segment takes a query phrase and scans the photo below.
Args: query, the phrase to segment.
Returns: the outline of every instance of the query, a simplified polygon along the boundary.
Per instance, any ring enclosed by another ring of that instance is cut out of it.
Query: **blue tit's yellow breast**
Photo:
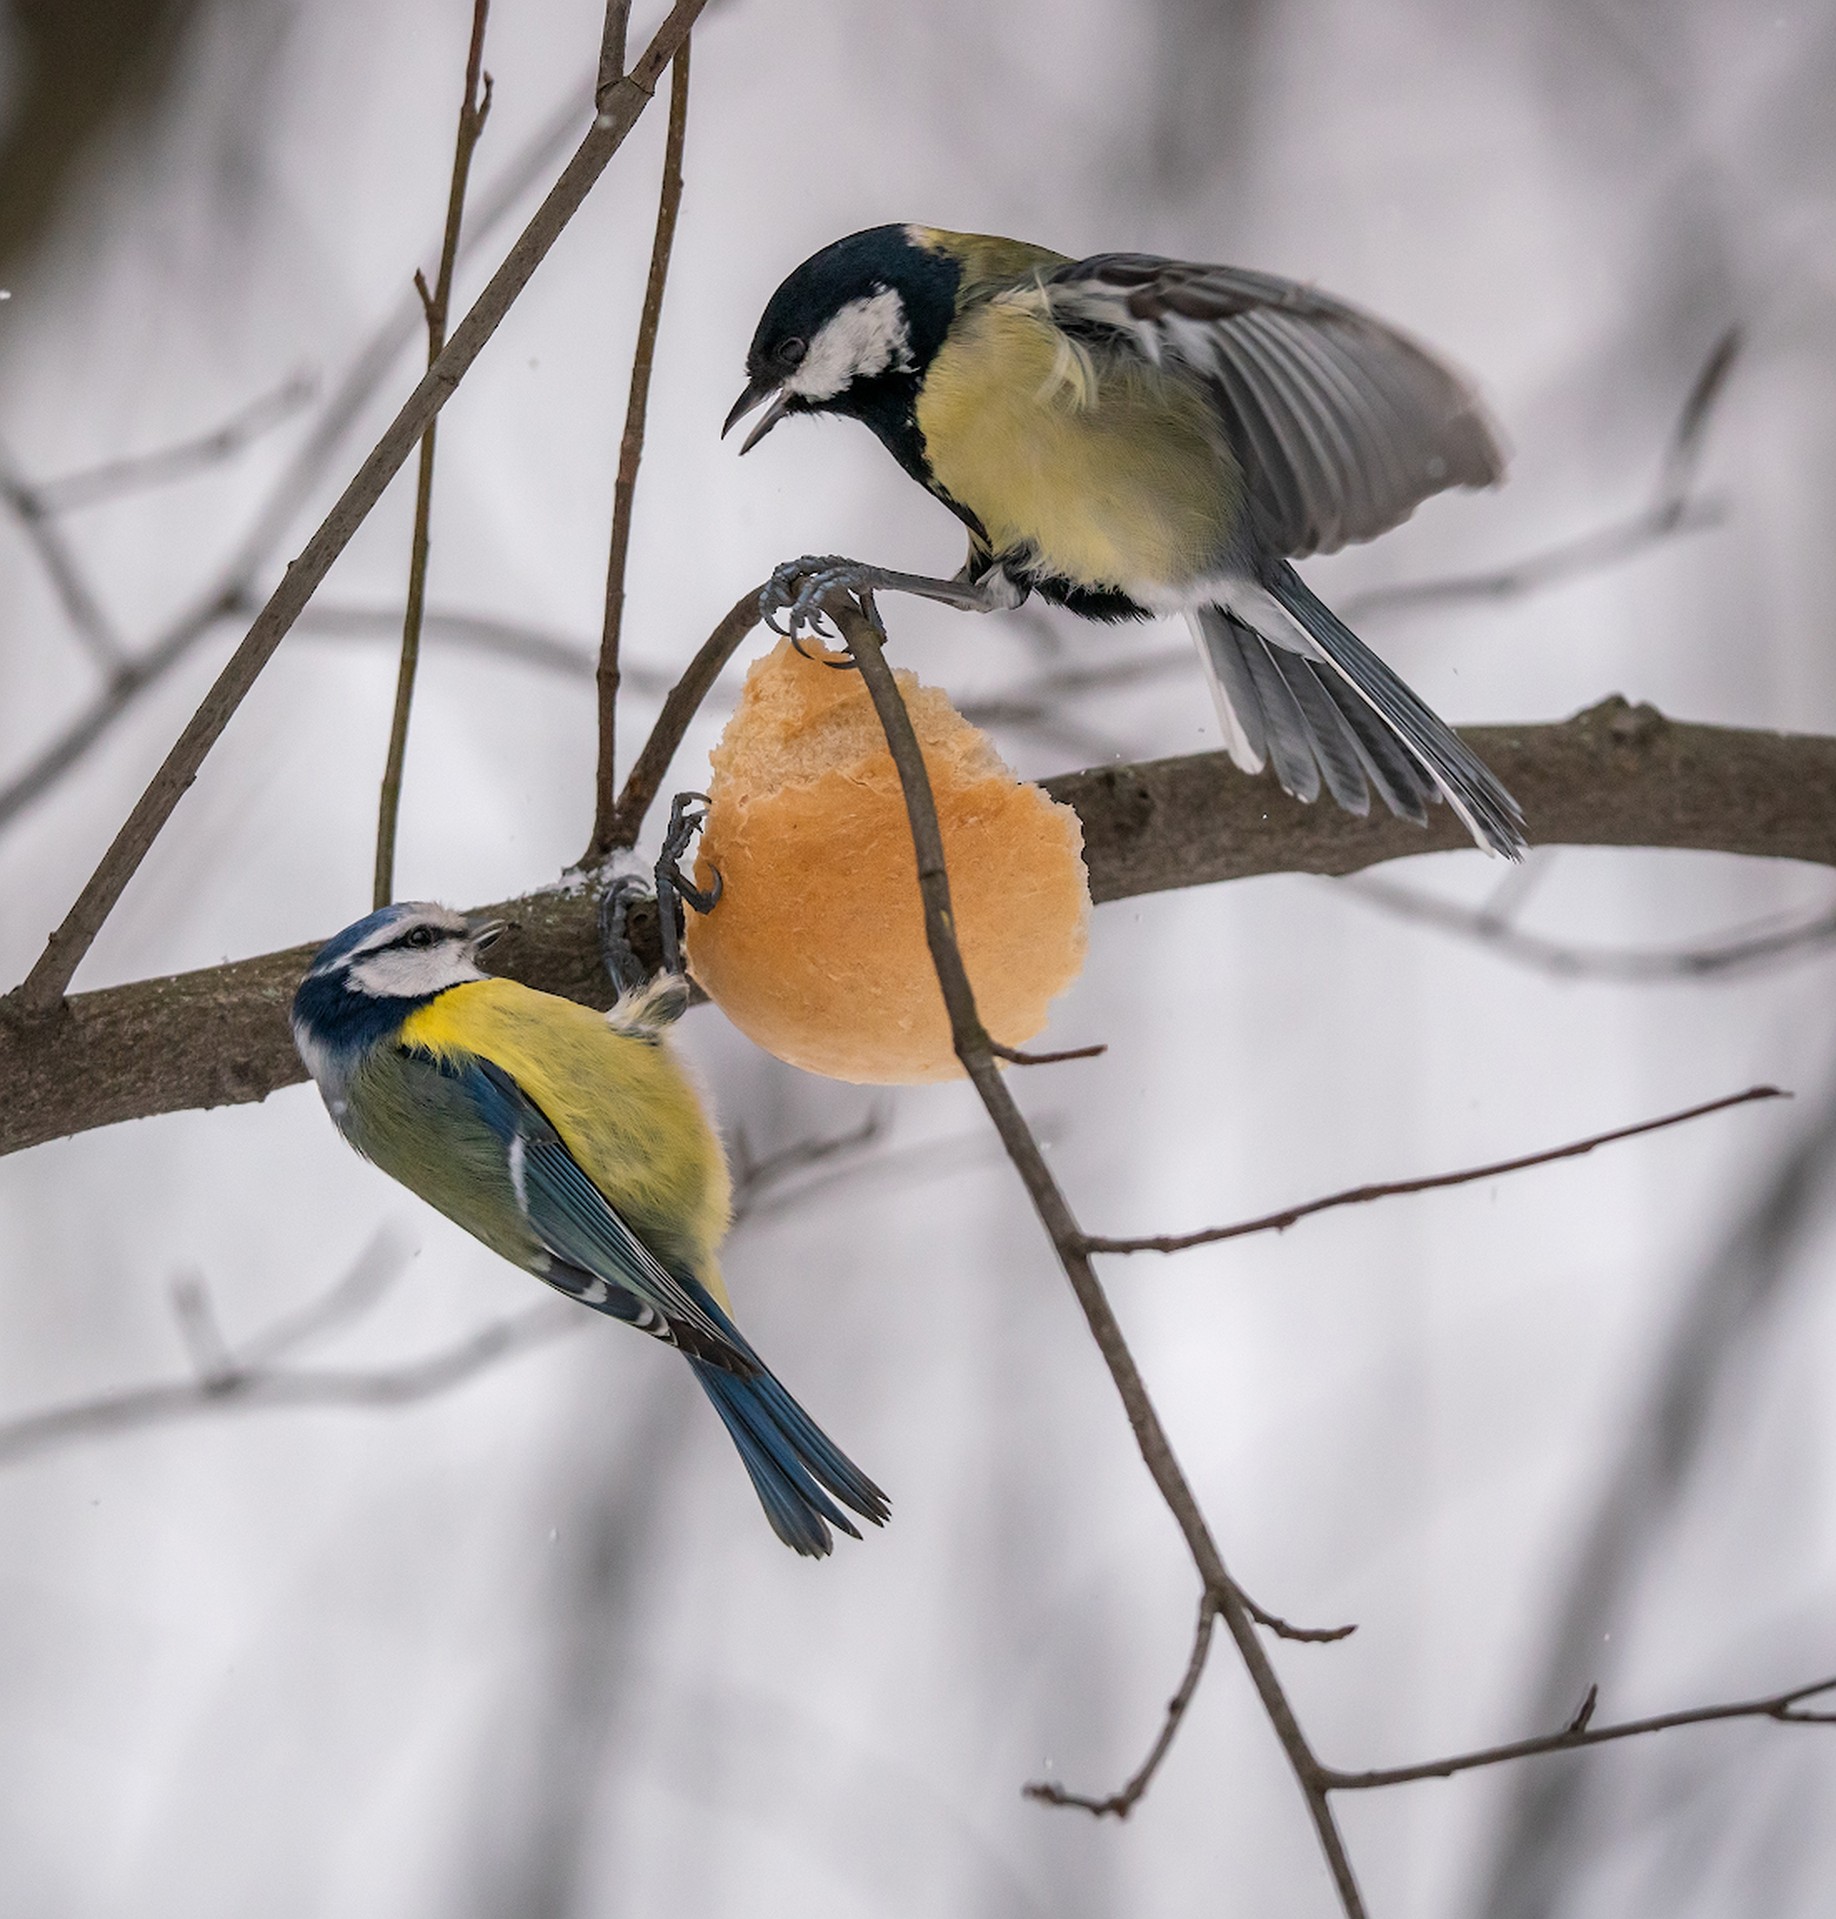
[[[401,1043],[439,1055],[475,1054],[506,1071],[541,1110],[587,1175],[646,1244],[665,1261],[679,1261],[719,1287],[714,1252],[727,1226],[731,1192],[724,1154],[690,1078],[668,1045],[616,1031],[594,1011],[505,979],[487,979],[453,987],[410,1016],[400,1032]]]
[[[1127,353],[1091,353],[1053,326],[1043,292],[1029,288],[964,310],[927,371],[915,414],[933,476],[955,500],[978,517],[996,554],[1031,547],[1039,570],[1076,583],[1131,591],[1180,586],[1207,576],[1225,555],[1241,499],[1241,482],[1216,418],[1197,387]]]

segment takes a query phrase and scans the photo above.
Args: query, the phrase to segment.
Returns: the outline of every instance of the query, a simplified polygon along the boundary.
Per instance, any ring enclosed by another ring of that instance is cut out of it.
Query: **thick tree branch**
[[[1563,724],[1462,728],[1461,736],[1523,804],[1531,844],[1694,849],[1836,864],[1836,739],[1688,724],[1614,696]],[[1325,805],[1303,806],[1264,781],[1237,775],[1220,753],[1063,775],[1047,784],[1084,818],[1094,897],[1101,900],[1277,871],[1343,875],[1410,854],[1468,847],[1465,829],[1443,808],[1434,809],[1426,830],[1387,815],[1358,820]]]
[[[90,944],[234,713],[316,588],[458,385],[634,125],[706,0],[678,0],[634,69],[614,86],[571,160],[452,337],[288,571],[162,765],[26,980],[10,998],[20,1014],[47,1014],[57,1005]]]
[[[1524,800],[1535,843],[1683,847],[1836,864],[1836,740],[1685,724],[1614,698],[1560,725],[1468,730],[1465,736]],[[313,944],[284,952],[72,997],[54,1020],[7,1022],[0,1001],[0,1153],[139,1116],[256,1100],[304,1077],[286,1027],[286,1009]],[[1330,808],[1304,806],[1214,754],[1066,774],[1045,784],[1082,817],[1093,896],[1100,900],[1285,871],[1343,874],[1402,855],[1467,844],[1457,824],[1435,819],[1427,832],[1396,820],[1359,820]],[[513,976],[593,1005],[607,1002],[592,898],[581,888],[540,892],[491,907],[515,928],[493,956]],[[758,619],[756,594],[747,594],[722,621],[669,699],[620,799],[623,843],[633,843],[700,698]]]

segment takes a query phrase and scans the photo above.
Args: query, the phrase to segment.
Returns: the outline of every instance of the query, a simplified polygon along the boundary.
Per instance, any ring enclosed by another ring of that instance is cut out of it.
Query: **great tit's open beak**
[[[508,921],[501,919],[488,919],[471,923],[468,928],[470,940],[475,949],[481,951],[490,946],[508,930]]]
[[[723,440],[743,417],[768,399],[770,403],[739,449],[741,455],[751,450],[784,416],[789,406],[789,395],[779,386],[767,378],[762,377],[749,382],[727,417],[722,429]]]

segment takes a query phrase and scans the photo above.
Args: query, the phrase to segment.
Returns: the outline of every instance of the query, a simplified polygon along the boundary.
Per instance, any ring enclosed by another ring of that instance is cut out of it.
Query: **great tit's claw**
[[[839,640],[830,605],[838,597],[857,599],[881,578],[876,569],[839,555],[809,556],[779,565],[760,597],[761,618],[768,628],[795,643],[805,634],[823,641]]]

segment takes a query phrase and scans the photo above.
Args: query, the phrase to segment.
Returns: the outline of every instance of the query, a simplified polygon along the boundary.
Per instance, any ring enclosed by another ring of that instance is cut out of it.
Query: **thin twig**
[[[423,615],[422,642],[478,653],[569,680],[591,683],[595,672],[595,655],[586,643],[554,632],[493,616],[445,611],[430,606]],[[295,633],[334,638],[400,641],[400,609],[390,605],[327,604],[315,599],[296,623]],[[624,679],[643,695],[661,698],[674,681],[655,667],[641,664],[625,668]]]
[[[1271,1231],[1282,1232],[1303,1218],[1328,1210],[1392,1197],[1469,1184],[1584,1155],[1606,1145],[1652,1133],[1748,1103],[1792,1097],[1774,1086],[1758,1086],[1684,1110],[1528,1155],[1455,1172],[1350,1189],[1245,1222],[1183,1234],[1126,1238],[1087,1236],[1083,1242],[1087,1251],[1104,1254],[1167,1253]]]
[[[1123,1402],[1142,1457],[1182,1532],[1199,1573],[1203,1593],[1223,1618],[1301,1789],[1346,1919],[1365,1919],[1365,1908],[1328,1796],[1323,1771],[1304,1735],[1240,1591],[1228,1573],[1200,1507],[1179,1465],[1114,1312],[1089,1260],[1082,1233],[993,1057],[955,937],[949,880],[930,782],[910,718],[883,654],[870,600],[862,611],[837,603],[831,608],[875,705],[902,787],[914,846],[928,945],[950,1020],[955,1052],[983,1103],[1049,1236]]]
[[[859,1125],[839,1134],[800,1139],[767,1154],[754,1157],[743,1129],[736,1130],[729,1154],[732,1187],[730,1226],[737,1226],[756,1210],[762,1198],[796,1174],[814,1166],[825,1165],[860,1154],[883,1137],[888,1124],[885,1109],[876,1105]]]
[[[313,495],[330,461],[406,347],[425,327],[419,300],[411,291],[363,345],[331,392],[310,431],[251,518],[243,537],[211,583],[139,652],[0,789],[0,831],[11,825],[84,757],[147,692],[158,684],[223,620],[249,619],[261,606],[256,586],[297,514]],[[590,103],[583,88],[579,103],[570,99],[548,117],[476,201],[462,258],[484,242],[569,146]]]
[[[683,164],[689,92],[691,37],[684,39],[672,63],[670,109],[652,252],[631,370],[627,407],[616,474],[599,662],[597,670],[598,742],[594,820],[590,844],[580,863],[584,868],[599,864],[613,849],[617,816],[616,761],[616,710],[620,679],[620,647],[635,493],[645,436],[648,404],[661,313],[684,185]]]
[[[1743,344],[1741,329],[1732,326],[1716,341],[1686,396],[1664,456],[1654,497],[1643,511],[1500,568],[1481,573],[1378,587],[1347,598],[1341,610],[1348,621],[1405,608],[1515,599],[1626,559],[1681,532],[1719,524],[1723,510],[1691,498],[1707,428]]]
[[[989,1048],[995,1057],[1010,1064],[1025,1066],[1049,1065],[1097,1058],[1107,1053],[1107,1043],[1097,1043],[1077,1048],[1040,1052],[1030,1052],[1006,1046],[990,1039]]]
[[[16,1012],[29,1016],[53,1012],[83,957],[208,754],[301,610],[473,363],[628,134],[706,0],[677,0],[635,68],[618,83],[561,175],[428,371],[295,560],[174,745],[30,973],[8,998]]]
[[[1745,1718],[1766,1718],[1785,1723],[1836,1724],[1836,1714],[1795,1711],[1800,1702],[1836,1690],[1836,1677],[1755,1699],[1688,1709],[1593,1728],[1583,1721],[1559,1732],[1407,1766],[1350,1772],[1330,1768],[1327,1778],[1331,1790],[1368,1790],[1456,1774],[1542,1754],[1573,1750],[1690,1725]]]
[[[691,721],[729,660],[760,620],[759,589],[753,589],[737,601],[702,645],[664,701],[661,712],[626,779],[616,807],[608,842],[613,851],[634,846],[646,815],[657,794]]]
[[[1784,926],[1771,923],[1691,946],[1649,949],[1598,947],[1569,944],[1527,932],[1487,910],[1475,911],[1413,889],[1382,880],[1356,879],[1345,889],[1391,913],[1485,945],[1506,958],[1561,979],[1590,979],[1639,984],[1668,980],[1732,978],[1794,958],[1811,956],[1836,943],[1836,909]]]
[[[394,863],[407,737],[418,665],[430,551],[431,508],[436,459],[437,418],[428,424],[420,443],[410,565],[398,673],[386,762],[380,790],[372,906],[380,909],[394,899]],[[472,157],[490,111],[494,83],[481,66],[490,0],[475,0],[444,229],[434,289],[431,293],[418,269],[413,277],[427,324],[427,367],[437,363],[444,346]]]
[[[423,1400],[464,1383],[495,1364],[592,1322],[575,1308],[551,1302],[487,1325],[444,1349],[405,1364],[374,1369],[281,1369],[272,1363],[333,1331],[344,1330],[367,1316],[405,1272],[413,1245],[387,1227],[375,1234],[346,1272],[321,1294],[236,1343],[224,1338],[202,1276],[184,1275],[171,1287],[175,1318],[192,1364],[193,1378],[134,1387],[0,1422],[0,1466],[69,1443],[165,1423],[230,1406],[255,1408],[324,1405],[385,1408]],[[862,1126],[837,1137],[800,1141],[753,1162],[736,1150],[732,1231],[740,1228],[750,1205],[802,1168],[849,1160],[881,1135],[885,1118],[877,1108]]]
[[[369,1314],[404,1275],[414,1250],[412,1242],[387,1226],[376,1232],[342,1276],[321,1295],[292,1312],[279,1315],[264,1328],[235,1344],[235,1362],[244,1370],[265,1365]]]
[[[205,1279],[201,1274],[185,1274],[174,1280],[171,1287],[171,1299],[176,1321],[199,1384],[212,1393],[223,1390],[235,1380],[238,1366],[222,1333]]]
[[[261,1367],[213,1380],[193,1379],[126,1389],[76,1406],[57,1408],[0,1424],[0,1464],[9,1464],[57,1446],[229,1410],[333,1406],[390,1410],[447,1392],[513,1356],[548,1343],[589,1323],[583,1313],[557,1303],[538,1306],[491,1324],[423,1358],[383,1368],[286,1370]]]
[[[317,395],[317,380],[310,372],[296,372],[275,390],[254,399],[213,429],[149,452],[126,456],[31,485],[39,510],[48,515],[68,514],[129,494],[142,493],[225,463],[254,441],[285,422]]]
[[[1358,1629],[1355,1622],[1332,1628],[1312,1628],[1297,1626],[1262,1606],[1245,1591],[1242,1596],[1246,1607],[1256,1622],[1279,1637],[1290,1642],[1320,1645],[1340,1642],[1354,1634]]]
[[[602,109],[611,90],[624,77],[627,52],[627,38],[631,0],[608,0],[602,31],[594,94],[596,109]]]
[[[1163,1724],[1143,1763],[1120,1790],[1100,1798],[1075,1793],[1053,1781],[1032,1781],[1022,1788],[1024,1796],[1055,1806],[1080,1809],[1098,1817],[1111,1816],[1124,1821],[1147,1790],[1174,1741],[1198,1689],[1208,1656],[1217,1608],[1208,1592],[1199,1603],[1194,1639],[1185,1673],[1176,1692],[1168,1702]]]
[[[114,624],[101,605],[74,556],[54,515],[45,506],[41,490],[24,479],[10,450],[0,444],[0,498],[11,509],[49,579],[73,631],[111,684],[119,679],[128,662],[127,651]]]

